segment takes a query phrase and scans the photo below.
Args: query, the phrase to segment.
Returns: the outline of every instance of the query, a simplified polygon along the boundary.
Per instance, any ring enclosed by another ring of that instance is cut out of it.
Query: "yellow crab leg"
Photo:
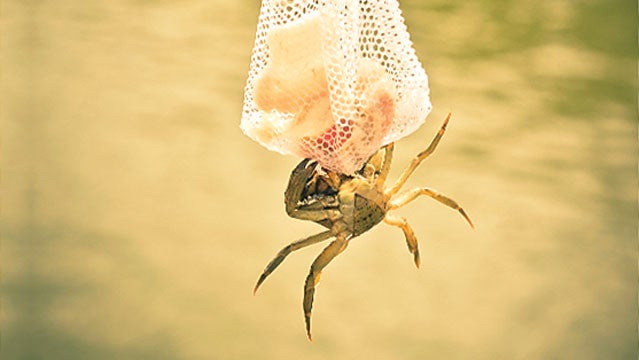
[[[381,166],[379,176],[377,182],[383,186],[385,182],[390,171],[392,160],[394,148],[394,143],[391,143],[385,146],[384,158]]]
[[[413,230],[408,223],[405,218],[389,214],[386,214],[384,220],[387,224],[398,227],[403,231],[407,244],[410,253],[412,253],[414,257],[414,261],[417,268],[421,267],[420,266],[420,256],[418,246],[418,242]]]
[[[462,207],[454,200],[432,189],[426,188],[416,188],[414,189],[405,191],[393,198],[389,204],[389,210],[396,209],[412,201],[419,196],[422,195],[428,196],[449,207],[460,212],[472,228],[474,228],[474,225]]]
[[[445,131],[451,116],[451,113],[449,113],[444,121],[442,126],[436,135],[431,142],[427,149],[418,154],[413,160],[409,166],[401,175],[394,185],[385,191],[385,195],[391,196],[395,194],[405,183],[410,176],[420,164],[423,160],[433,153],[442,137]]]
[[[312,307],[314,298],[315,287],[319,280],[323,268],[347,247],[348,241],[346,234],[339,234],[336,239],[327,246],[314,261],[310,267],[310,271],[305,281],[303,307],[308,338],[312,341],[311,331],[310,333]]]
[[[332,237],[333,236],[332,231],[328,230],[297,241],[286,246],[281,250],[277,254],[266,267],[260,276],[254,288],[253,293],[254,295],[262,283],[279,265],[291,252],[314,244],[323,241]]]

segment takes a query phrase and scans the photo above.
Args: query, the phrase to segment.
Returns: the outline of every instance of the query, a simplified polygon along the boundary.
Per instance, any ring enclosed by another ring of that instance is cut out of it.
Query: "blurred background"
[[[406,1],[400,2],[418,54],[429,76],[434,109],[421,129],[397,143],[394,177],[430,142],[449,110],[454,116],[438,150],[408,182],[435,188],[461,202],[477,226],[473,232],[457,213],[425,197],[398,211],[411,222],[420,241],[422,267],[416,271],[400,230],[382,224],[356,240],[326,269],[317,292],[313,316],[313,344],[305,338],[301,304],[307,268],[324,245],[313,246],[290,256],[253,297],[251,289],[267,262],[287,243],[320,231],[320,226],[286,217],[282,197],[290,172],[300,159],[269,152],[242,134],[239,128],[243,94],[260,4],[253,0],[210,0],[14,1],[1,2],[1,104],[2,359],[581,359],[637,359],[637,3],[625,0],[560,0]]]

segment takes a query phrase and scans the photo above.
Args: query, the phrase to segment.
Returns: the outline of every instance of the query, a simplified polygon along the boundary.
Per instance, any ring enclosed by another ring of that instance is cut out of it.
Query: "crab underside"
[[[293,218],[313,221],[327,228],[327,230],[291,243],[279,251],[260,276],[254,289],[254,294],[262,283],[291,252],[332,238],[335,238],[317,257],[313,262],[305,282],[303,306],[307,336],[311,340],[311,314],[315,289],[323,268],[340,253],[345,250],[350,240],[369,230],[381,221],[399,228],[403,231],[409,251],[413,254],[415,264],[419,268],[420,258],[417,239],[411,227],[405,219],[389,212],[407,204],[422,195],[428,196],[453,209],[459,211],[472,228],[473,223],[458,203],[433,189],[422,187],[399,192],[402,187],[421,162],[435,150],[445,131],[451,115],[449,113],[442,126],[426,150],[417,155],[392,186],[386,187],[385,183],[391,166],[394,144],[386,145],[370,158],[358,172],[353,175],[346,175],[324,169],[314,161],[306,158],[293,170],[285,194],[286,211]]]

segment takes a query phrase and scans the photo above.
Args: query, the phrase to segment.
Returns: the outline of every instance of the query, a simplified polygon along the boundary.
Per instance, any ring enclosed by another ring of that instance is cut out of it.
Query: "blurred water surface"
[[[83,1],[6,1],[1,4],[2,134],[2,359],[383,359],[544,359],[548,358],[637,359],[637,3],[619,0],[561,1],[401,1],[415,47],[429,75],[434,109],[423,128],[398,143],[393,176],[428,144],[447,112],[453,111],[452,122],[436,154],[414,175],[409,184],[432,186],[460,201],[478,226],[472,232],[458,214],[430,200],[417,201],[400,212],[409,219],[421,241],[422,268],[416,271],[399,230],[381,225],[353,242],[325,271],[314,308],[314,343],[305,340],[301,306],[302,286],[309,264],[322,247],[315,246],[290,256],[254,298],[250,292],[262,268],[284,244],[318,231],[319,226],[287,218],[282,203],[288,175],[299,159],[268,152],[239,131],[243,91],[259,8],[259,1],[186,0],[177,2],[145,0]]]

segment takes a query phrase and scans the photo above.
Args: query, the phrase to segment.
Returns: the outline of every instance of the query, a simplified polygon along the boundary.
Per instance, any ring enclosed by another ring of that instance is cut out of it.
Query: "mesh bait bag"
[[[245,93],[241,128],[245,134],[271,150],[313,159],[326,169],[348,174],[355,172],[382,146],[412,133],[423,123],[431,108],[427,76],[415,55],[397,0],[263,0]]]

